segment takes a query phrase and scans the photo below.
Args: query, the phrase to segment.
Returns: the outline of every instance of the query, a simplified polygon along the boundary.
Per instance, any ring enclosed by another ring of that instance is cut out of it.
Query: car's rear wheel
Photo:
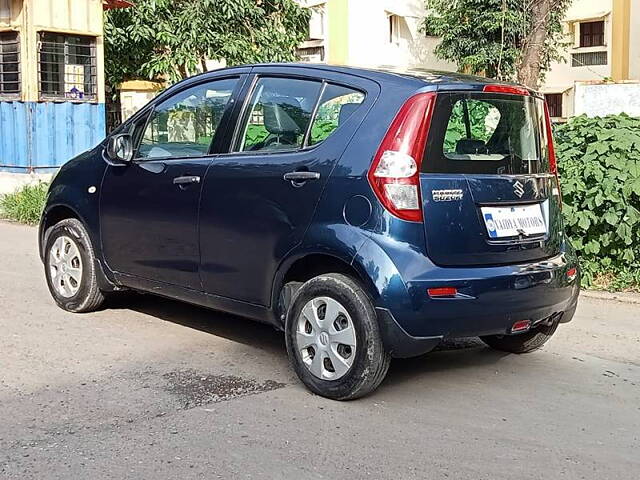
[[[78,313],[96,310],[104,302],[104,296],[98,285],[94,252],[87,232],[81,222],[72,218],[63,220],[51,227],[47,233],[44,259],[46,280],[51,294],[58,305],[65,310]]]
[[[326,274],[314,278],[303,284],[293,298],[287,313],[286,326],[286,340],[288,353],[294,369],[301,381],[314,393],[331,399],[344,400],[359,398],[373,391],[384,379],[390,363],[390,356],[384,349],[374,308],[369,298],[356,281],[342,274]]]
[[[554,321],[548,324],[538,326],[524,333],[511,335],[503,335],[481,336],[481,340],[490,347],[496,350],[518,354],[531,352],[540,348],[553,336],[558,326],[558,321]]]

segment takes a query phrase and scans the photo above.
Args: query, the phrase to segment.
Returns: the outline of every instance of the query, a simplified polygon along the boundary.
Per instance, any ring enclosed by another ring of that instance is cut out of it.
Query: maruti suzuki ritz
[[[470,76],[424,71],[398,73],[304,64],[267,64],[223,69],[191,78],[169,88],[111,134],[103,143],[63,165],[52,183],[40,226],[40,251],[50,291],[60,308],[74,312],[97,310],[109,293],[126,289],[148,292],[266,322],[285,332],[288,355],[299,378],[313,392],[334,399],[354,399],[373,391],[385,377],[391,358],[423,355],[448,338],[479,336],[490,348],[521,354],[541,347],[561,324],[572,320],[578,300],[580,274],[576,254],[564,232],[561,199],[548,111],[542,96],[523,87]]]

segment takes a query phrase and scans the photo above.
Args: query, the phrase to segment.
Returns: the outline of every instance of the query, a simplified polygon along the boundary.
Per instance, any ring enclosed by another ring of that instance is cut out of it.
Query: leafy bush
[[[598,288],[617,289],[631,287],[637,288],[640,284],[640,189],[640,118],[633,118],[624,114],[600,118],[575,117],[566,124],[558,127],[555,132],[559,172],[562,180],[563,210],[568,233],[578,251],[583,269],[583,285]]]
[[[323,141],[332,133],[338,128],[338,123],[337,119],[332,119],[330,120],[321,120],[315,121],[312,126],[310,144],[314,145]]]
[[[263,125],[257,124],[248,124],[247,129],[245,140],[245,145],[252,146],[262,142],[269,136],[269,133]]]
[[[38,223],[46,200],[49,184],[44,182],[40,182],[36,184],[26,185],[14,193],[6,195],[0,199],[0,212],[3,217],[15,221],[32,225]]]

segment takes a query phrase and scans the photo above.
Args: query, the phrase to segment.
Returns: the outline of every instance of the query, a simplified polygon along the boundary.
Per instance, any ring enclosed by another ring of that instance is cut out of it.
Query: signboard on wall
[[[64,91],[67,98],[84,98],[85,74],[85,69],[84,65],[70,64],[65,64],[65,87]]]
[[[631,116],[636,116],[640,117],[640,83],[604,84],[593,85],[581,84],[577,83],[575,87],[575,105],[574,107],[575,115],[585,114],[590,117],[603,116],[614,114],[626,113]]]

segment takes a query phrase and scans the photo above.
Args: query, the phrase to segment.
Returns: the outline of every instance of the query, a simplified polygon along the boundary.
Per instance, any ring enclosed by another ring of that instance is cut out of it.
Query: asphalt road
[[[124,478],[413,479],[640,479],[640,306],[583,298],[573,323],[563,326],[543,350],[525,356],[508,356],[491,351],[474,340],[445,345],[443,349],[420,358],[393,362],[387,378],[376,394],[350,403],[333,402],[306,392],[288,366],[283,337],[269,327],[238,318],[150,296],[128,295],[111,302],[108,309],[93,314],[77,315],[62,312],[50,299],[37,255],[35,229],[0,222],[0,477],[21,479],[86,478]]]

